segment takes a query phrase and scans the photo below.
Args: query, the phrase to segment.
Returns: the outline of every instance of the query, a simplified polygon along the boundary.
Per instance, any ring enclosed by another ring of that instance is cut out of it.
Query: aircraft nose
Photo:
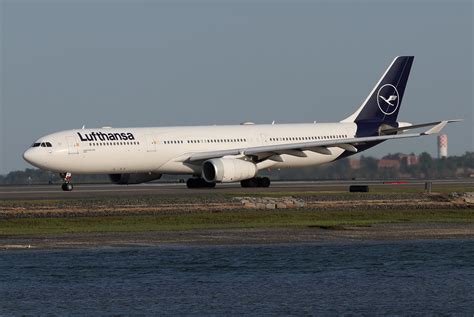
[[[33,165],[35,165],[36,157],[34,149],[28,148],[23,154],[23,159],[29,163]]]

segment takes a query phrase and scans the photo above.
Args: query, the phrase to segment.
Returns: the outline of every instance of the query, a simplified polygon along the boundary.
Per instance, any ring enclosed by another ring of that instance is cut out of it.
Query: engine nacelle
[[[153,180],[160,179],[162,175],[157,173],[149,172],[151,173],[136,173],[114,174],[109,174],[109,177],[113,184],[136,184],[148,182]]]
[[[235,182],[255,177],[258,171],[257,167],[254,163],[238,159],[226,158],[221,158],[217,159],[213,159],[205,161],[202,166],[202,175],[204,179],[208,182]]]

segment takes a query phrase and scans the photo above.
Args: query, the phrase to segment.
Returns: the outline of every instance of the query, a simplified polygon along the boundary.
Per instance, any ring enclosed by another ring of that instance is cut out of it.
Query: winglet
[[[438,133],[447,125],[448,121],[441,121],[441,122],[430,129],[423,133],[422,134],[422,135],[426,135],[437,134]]]

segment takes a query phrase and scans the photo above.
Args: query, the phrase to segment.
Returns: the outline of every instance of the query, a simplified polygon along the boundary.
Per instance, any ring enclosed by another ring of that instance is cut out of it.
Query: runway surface
[[[283,181],[276,181],[272,183],[270,188],[241,188],[239,184],[219,184],[213,189],[188,189],[184,183],[154,183],[134,185],[92,184],[75,184],[73,192],[66,192],[62,191],[59,184],[43,185],[0,186],[0,200],[37,200],[60,199],[80,199],[106,197],[145,196],[151,195],[154,196],[163,196],[172,195],[176,196],[193,194],[232,193],[246,193],[285,192],[342,191],[347,192],[350,185],[369,185],[370,188],[399,189],[416,189],[423,190],[425,185],[425,180],[413,180],[405,182],[389,181],[366,181],[359,180],[355,181],[293,181],[289,182]],[[460,180],[431,180],[434,191],[444,188],[466,188],[470,191],[474,191],[474,179],[464,179]]]

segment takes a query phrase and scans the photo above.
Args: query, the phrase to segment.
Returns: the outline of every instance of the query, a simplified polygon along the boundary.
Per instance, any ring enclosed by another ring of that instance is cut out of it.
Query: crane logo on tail
[[[395,113],[398,108],[399,104],[399,95],[398,91],[394,85],[390,84],[385,84],[378,90],[377,97],[377,103],[380,111],[386,115],[391,115]]]

